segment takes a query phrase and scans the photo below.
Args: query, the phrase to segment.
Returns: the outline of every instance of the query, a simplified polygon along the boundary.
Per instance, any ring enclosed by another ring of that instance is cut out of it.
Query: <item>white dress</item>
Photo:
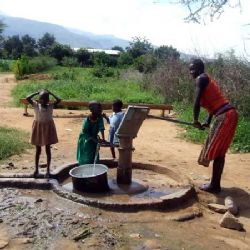
[[[55,125],[53,119],[53,104],[49,104],[45,107],[44,107],[39,103],[34,101],[33,103],[35,118],[33,122],[32,129],[31,140],[31,144],[38,146],[42,146],[54,144],[58,142],[58,139]]]

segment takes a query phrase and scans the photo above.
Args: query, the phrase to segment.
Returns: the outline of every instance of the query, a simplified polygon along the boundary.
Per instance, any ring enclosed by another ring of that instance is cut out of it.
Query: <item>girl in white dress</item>
[[[53,114],[53,107],[59,103],[62,100],[56,96],[48,90],[43,90],[32,94],[25,99],[33,106],[35,116],[32,127],[31,144],[36,145],[35,164],[35,168],[34,177],[36,178],[39,173],[38,167],[39,165],[39,161],[41,153],[41,147],[45,145],[45,149],[47,157],[47,170],[46,177],[49,178],[50,174],[51,153],[51,149],[50,144],[56,144],[58,141],[57,133],[52,114]],[[55,98],[55,101],[50,103],[49,98],[49,94]],[[39,95],[39,100],[35,102],[32,98],[37,95]]]

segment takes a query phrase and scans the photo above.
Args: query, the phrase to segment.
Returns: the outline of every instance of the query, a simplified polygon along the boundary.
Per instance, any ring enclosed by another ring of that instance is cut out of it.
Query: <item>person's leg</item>
[[[50,169],[51,157],[51,149],[50,145],[46,145],[46,149],[47,161],[47,170],[46,177],[49,177],[50,173]]]
[[[221,177],[223,170],[225,162],[225,156],[223,157],[219,157],[214,160],[213,165],[212,176],[211,180],[209,184],[205,184],[200,187],[201,190],[213,193],[217,193],[221,191],[220,180],[221,182]]]
[[[34,177],[38,177],[37,176],[39,173],[39,168],[38,170],[39,165],[39,161],[41,153],[41,146],[36,146],[35,162],[35,168]]]
[[[111,153],[114,160],[116,157],[115,152],[115,148],[114,147],[110,147]]]

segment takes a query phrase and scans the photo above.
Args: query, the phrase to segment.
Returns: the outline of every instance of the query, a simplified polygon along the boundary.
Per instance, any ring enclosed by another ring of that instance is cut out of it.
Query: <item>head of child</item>
[[[118,100],[114,100],[112,104],[112,108],[113,112],[117,113],[122,111],[123,104],[121,100],[117,99]]]
[[[49,102],[49,95],[48,91],[44,90],[43,90],[39,92],[39,103],[42,105],[47,105]]]
[[[89,109],[91,113],[91,115],[95,118],[99,117],[100,115],[101,117],[102,111],[102,107],[100,102],[95,101],[91,101],[89,104]]]

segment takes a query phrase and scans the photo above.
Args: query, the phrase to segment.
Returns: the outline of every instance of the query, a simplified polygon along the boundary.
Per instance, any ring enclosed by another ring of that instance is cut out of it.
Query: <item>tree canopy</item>
[[[127,49],[128,53],[132,54],[131,55],[134,59],[138,57],[152,52],[153,50],[152,44],[145,38],[138,37],[134,37],[132,42],[130,42],[130,46]]]
[[[155,49],[154,52],[155,56],[161,60],[172,59],[176,59],[180,58],[180,53],[176,50],[178,49],[171,47],[173,46],[167,46],[164,45],[160,46],[161,47]]]
[[[54,36],[54,35],[51,34],[47,32],[47,33],[44,34],[43,37],[38,40],[38,48],[40,53],[43,54],[48,54],[50,49],[51,49],[52,45],[56,42],[56,40]]]
[[[2,48],[2,44],[3,38],[2,33],[4,29],[5,25],[0,19],[0,50]]]
[[[185,20],[193,22],[199,23],[203,20],[205,16],[210,18],[210,22],[211,21],[215,18],[219,18],[223,12],[224,12],[225,8],[230,7],[234,8],[235,7],[240,7],[241,9],[241,0],[174,0],[176,1],[171,1],[171,2],[183,5],[184,6],[188,9],[189,13]]]
[[[19,37],[19,35],[15,35],[11,37],[8,37],[8,39],[4,40],[3,44],[4,52],[6,57],[12,59],[19,59],[17,58],[21,57],[23,50],[23,46],[22,42]]]

